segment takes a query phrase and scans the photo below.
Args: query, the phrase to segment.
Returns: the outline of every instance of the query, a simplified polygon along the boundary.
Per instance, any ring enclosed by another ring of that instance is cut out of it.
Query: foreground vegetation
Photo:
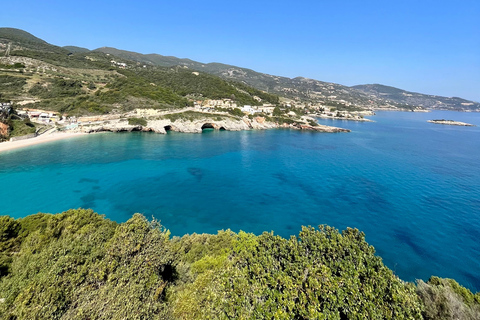
[[[156,221],[150,222],[137,213],[128,222],[117,224],[89,210],[77,209],[54,215],[38,214],[15,220],[7,216],[0,217],[0,318],[7,319],[285,319],[478,319],[480,314],[480,294],[475,295],[452,280],[433,277],[429,282],[406,283],[397,278],[374,253],[374,248],[365,242],[363,233],[355,229],[348,229],[340,233],[335,229],[325,226],[317,228],[303,227],[298,236],[287,239],[267,233],[257,236],[243,232],[219,231],[217,235],[196,234],[170,238],[168,231]]]

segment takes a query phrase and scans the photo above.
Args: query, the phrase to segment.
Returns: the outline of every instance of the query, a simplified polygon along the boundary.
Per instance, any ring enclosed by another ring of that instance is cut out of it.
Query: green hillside
[[[85,61],[84,57],[79,55],[69,56],[69,51],[65,49],[48,43],[36,37],[29,33],[22,30],[11,28],[0,28],[0,43],[6,48],[8,44],[11,47],[10,56],[18,56],[34,58],[57,66],[72,67],[85,67],[90,68],[99,67]]]
[[[54,47],[43,40],[40,39],[25,31],[19,29],[11,28],[0,28],[0,39],[6,39],[10,40],[14,44],[20,44],[23,46],[33,49],[44,49]]]
[[[62,48],[72,53],[86,53],[91,51],[89,49],[75,46],[66,46],[62,47]]]
[[[129,60],[147,64],[157,66],[163,67],[182,66],[187,66],[193,68],[191,69],[199,70],[202,64],[189,59],[182,59],[171,56],[165,56],[158,54],[142,54],[134,52],[116,49],[117,48],[105,47],[101,47],[93,51],[100,52],[110,54],[114,56]]]
[[[208,74],[177,67],[165,67],[141,64],[126,57],[117,57],[112,53],[96,51],[71,46],[62,48],[47,43],[23,31],[9,28],[0,28],[0,44],[6,49],[9,44],[11,48],[9,56],[0,59],[0,77],[5,79],[0,86],[0,99],[16,102],[33,101],[25,107],[44,109],[70,115],[88,115],[124,112],[137,108],[175,108],[191,106],[195,100],[214,99],[232,99],[239,105],[256,105],[264,103],[279,103],[278,96],[268,94],[244,84],[225,80]]]
[[[290,78],[261,73],[250,69],[219,63],[204,63],[191,60],[156,54],[143,54],[111,48],[104,47],[94,50],[98,52],[108,53],[116,56],[146,64],[167,67],[179,65],[221,77],[226,80],[241,82],[258,89],[288,98],[308,103],[328,105],[342,109],[353,110],[357,108],[372,108],[387,107],[403,109],[414,109],[418,107],[451,110],[480,110],[480,103],[455,97],[451,98],[410,92],[397,88],[380,85],[361,85],[350,87],[338,84],[300,77]]]
[[[151,65],[168,67],[177,65],[191,69],[200,71],[214,75],[226,80],[231,81],[240,82],[262,91],[267,92],[306,103],[323,104],[342,108],[343,105],[346,109],[365,108],[369,108],[381,105],[385,101],[374,99],[374,101],[365,94],[357,90],[337,84],[299,77],[292,79],[285,77],[275,76],[257,72],[253,70],[220,63],[203,63],[187,59],[182,59],[174,57],[155,54],[143,54],[111,48],[103,47],[94,51],[111,54],[120,57]]]

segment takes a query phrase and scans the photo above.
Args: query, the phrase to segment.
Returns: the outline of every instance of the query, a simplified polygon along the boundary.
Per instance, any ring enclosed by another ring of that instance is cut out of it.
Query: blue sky
[[[3,2],[0,14],[0,26],[20,28],[54,45],[74,45],[93,49],[104,46],[144,53],[155,53],[206,62],[220,62],[248,68],[261,72],[290,77],[300,76],[347,85],[379,83],[417,92],[447,96],[456,96],[480,102],[480,0],[434,1],[423,0],[383,1],[250,1],[181,0],[175,1],[49,1],[17,0]]]

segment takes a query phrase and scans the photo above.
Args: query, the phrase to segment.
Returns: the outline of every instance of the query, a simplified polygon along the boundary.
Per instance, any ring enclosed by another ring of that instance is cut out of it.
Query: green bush
[[[415,294],[413,286],[403,284],[374,254],[375,250],[364,241],[364,235],[355,229],[348,229],[340,233],[335,229],[321,225],[318,230],[303,227],[298,237],[293,237],[287,240],[269,233],[265,233],[257,238],[257,243],[253,250],[238,250],[236,256],[236,267],[229,275],[230,280],[224,279],[225,290],[229,285],[231,290],[227,291],[225,313],[230,317],[256,317],[288,319],[295,318],[310,318],[323,317],[327,319],[408,318],[420,318],[421,306]],[[238,307],[248,305],[248,308]]]
[[[296,120],[290,118],[280,117],[275,116],[271,118],[276,122],[280,124],[294,124],[298,121],[294,121]]]
[[[21,69],[25,68],[25,65],[21,63],[7,64],[1,64],[0,62],[0,68],[5,69]]]
[[[239,108],[231,108],[230,110],[229,108],[227,112],[235,116],[242,117],[245,115]]]
[[[147,126],[147,120],[143,118],[139,118],[131,117],[133,118],[128,118],[128,124],[130,125],[134,125]]]
[[[36,127],[31,122],[22,120],[10,120],[9,122],[11,131],[10,132],[10,137],[21,136],[31,134],[36,132]]]
[[[14,219],[7,216],[0,216],[0,278],[6,275],[10,272],[10,265],[13,259],[9,253],[15,245],[15,241],[20,229],[20,224]]]
[[[26,79],[22,77],[18,76],[2,75],[0,75],[0,92],[2,92],[2,99],[6,101],[22,92],[23,91],[23,87],[26,83]]]
[[[14,219],[10,217],[6,216],[0,216],[0,242],[3,243],[7,241],[12,238],[16,237],[20,228],[20,224]]]
[[[242,117],[246,115],[240,110],[242,109],[236,108],[223,108],[219,107],[214,109],[218,110],[216,111],[226,112],[232,115],[238,117]]]

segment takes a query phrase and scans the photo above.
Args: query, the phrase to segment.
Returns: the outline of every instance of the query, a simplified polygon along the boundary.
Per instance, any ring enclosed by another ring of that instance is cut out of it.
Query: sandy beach
[[[75,132],[77,133],[67,132],[55,132],[55,133],[44,135],[39,136],[34,138],[16,141],[11,142],[11,141],[4,142],[0,143],[0,152],[21,148],[22,148],[39,144],[58,140],[65,139],[77,136],[85,135],[87,133],[83,133]]]

